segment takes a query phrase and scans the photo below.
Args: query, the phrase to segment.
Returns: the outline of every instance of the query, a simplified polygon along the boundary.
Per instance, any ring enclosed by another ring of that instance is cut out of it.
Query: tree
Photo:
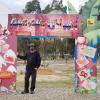
[[[70,54],[71,57],[74,57],[74,53],[75,43],[75,39],[68,39],[67,44],[67,53]]]
[[[62,7],[63,9],[63,0],[60,0],[59,4],[61,9]]]
[[[95,9],[96,4],[99,4],[98,2],[100,1],[98,0],[89,0],[89,1],[85,3],[85,5],[81,8],[80,13],[81,15],[82,13],[82,28],[84,29],[82,29],[84,33],[86,33],[93,30],[97,29],[100,25],[98,27],[97,23],[98,25],[98,22],[94,23],[94,26],[92,27],[87,27],[87,19],[92,18],[96,19],[95,18],[95,16],[93,17],[94,14],[96,14],[96,7]],[[95,21],[96,21],[96,20],[95,19]]]
[[[33,0],[28,2],[27,3],[24,10],[22,11],[25,13],[41,13],[40,2],[37,0]]]
[[[49,4],[44,8],[46,9],[42,10],[42,13],[46,14],[51,11],[50,5]]]
[[[67,7],[68,6],[64,6],[62,10],[65,14],[66,13]]]
[[[17,45],[18,43],[17,48],[19,50],[16,50],[20,53],[21,53],[25,54],[29,49],[30,44],[32,43],[33,45],[33,42],[36,46],[40,47],[41,43],[40,39],[36,38],[32,39],[33,38],[18,38],[17,41]],[[39,49],[40,49],[40,48],[39,47]]]
[[[57,0],[53,0],[51,6],[51,7],[55,9],[58,4],[59,4]]]
[[[28,43],[29,39],[27,38],[18,38],[17,41],[17,50],[20,54],[21,53],[25,54],[28,49]]]

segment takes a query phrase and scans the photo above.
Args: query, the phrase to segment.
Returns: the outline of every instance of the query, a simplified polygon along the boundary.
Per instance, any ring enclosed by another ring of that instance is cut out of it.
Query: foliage
[[[98,2],[100,1],[98,0],[89,0],[85,5],[85,7],[84,5],[80,11],[81,16],[82,14],[82,25],[83,31],[84,33],[95,30],[100,28],[100,22],[98,21],[97,20],[97,16],[93,16],[93,15],[97,15],[98,13],[98,9],[94,7],[98,4],[100,4]],[[95,20],[95,24],[94,25],[89,27],[88,25],[87,27],[87,19],[90,19],[88,18],[93,18]]]
[[[73,57],[74,57],[74,53],[75,43],[75,39],[68,39],[67,50],[68,54],[72,55],[70,56]]]
[[[63,55],[67,53],[68,53],[73,56],[74,52],[74,42],[76,42],[72,39],[65,39],[61,40],[60,38],[50,39],[48,39],[48,38],[44,40],[45,39],[39,38],[41,39],[37,38],[33,38],[35,39],[29,38],[18,38],[17,42],[18,40],[18,50],[19,52],[24,54],[25,52],[29,50],[29,44],[32,43],[33,43],[39,47],[39,50],[43,59],[45,58],[46,60],[49,56],[50,57],[54,59],[58,56],[62,58],[66,57]],[[26,45],[23,45],[24,44]]]
[[[46,14],[51,11],[49,3],[45,8],[45,9],[42,10],[42,13]]]
[[[61,10],[63,13],[67,13],[66,12],[67,7],[65,6],[63,6],[62,1],[63,0],[57,1],[58,0],[53,0],[52,3],[47,5],[44,9],[43,11],[42,9],[42,13],[47,14],[55,10],[59,10],[57,11]]]
[[[18,38],[17,40],[18,46],[17,44],[18,47],[17,48],[19,52],[20,53],[21,53],[25,54],[29,49],[30,42],[31,43],[33,43],[39,47],[40,45],[40,39],[36,38],[32,39],[33,38]]]
[[[41,13],[40,2],[37,0],[33,0],[28,2],[27,3],[25,7],[25,9],[23,9],[23,12],[26,13]]]

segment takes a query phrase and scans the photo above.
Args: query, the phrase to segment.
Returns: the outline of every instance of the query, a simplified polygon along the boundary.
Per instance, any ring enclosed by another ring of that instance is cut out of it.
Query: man
[[[27,60],[26,68],[25,79],[24,91],[22,91],[22,95],[23,94],[29,93],[29,80],[31,75],[31,84],[30,93],[33,94],[35,89],[36,76],[38,68],[39,68],[41,62],[41,58],[39,52],[37,50],[35,45],[30,47],[30,51],[28,53],[27,52],[25,56],[18,55],[19,58],[25,60]]]

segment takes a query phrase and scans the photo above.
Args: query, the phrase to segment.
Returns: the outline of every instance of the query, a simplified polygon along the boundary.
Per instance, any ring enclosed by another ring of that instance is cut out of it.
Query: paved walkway
[[[0,94],[0,100],[100,100],[100,91],[98,91],[98,94],[77,94],[73,92],[73,89],[65,88],[42,88],[40,89],[36,89],[35,94],[20,94],[21,91],[19,90],[18,89],[16,93],[11,93],[13,94],[9,93],[11,94]]]

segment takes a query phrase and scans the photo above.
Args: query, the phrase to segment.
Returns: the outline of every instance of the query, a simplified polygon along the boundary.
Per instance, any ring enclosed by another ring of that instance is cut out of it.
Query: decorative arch
[[[65,38],[74,38],[76,39],[75,46],[76,44],[75,51],[75,92],[81,93],[86,92],[92,92],[96,93],[97,91],[97,48],[96,44],[92,44],[95,42],[91,41],[90,40],[90,34],[92,33],[85,34],[84,37],[80,37],[82,36],[81,31],[80,19],[80,15],[76,14],[71,15],[63,14],[51,14],[53,15],[45,14],[38,14],[34,15],[30,14],[11,14],[9,15],[8,26],[8,30],[1,28],[0,31],[0,91],[3,92],[15,91],[16,89],[16,71],[17,73],[16,66],[16,49],[17,45],[16,38],[17,36],[26,37],[33,37],[44,38],[42,37],[49,38],[47,37],[54,38],[62,37]],[[98,42],[99,36],[98,34],[96,37],[95,41],[96,39]]]

